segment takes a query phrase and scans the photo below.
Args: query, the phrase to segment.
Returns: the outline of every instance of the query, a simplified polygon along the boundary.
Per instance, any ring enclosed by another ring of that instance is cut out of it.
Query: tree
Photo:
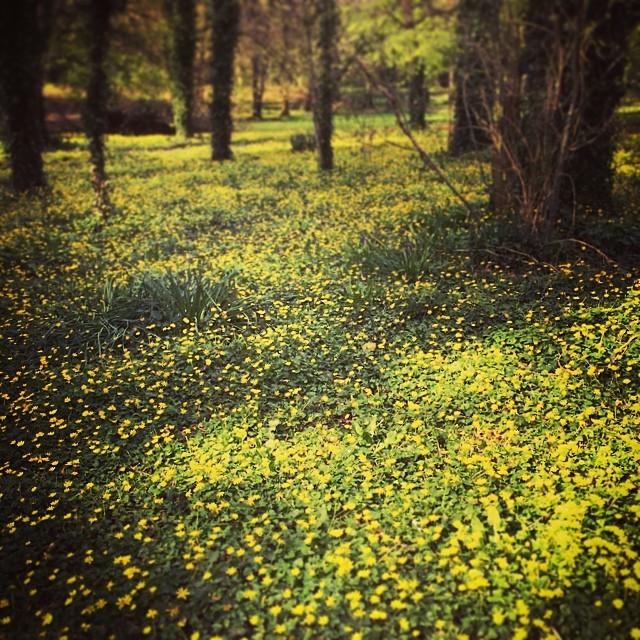
[[[88,8],[89,62],[89,74],[83,118],[84,126],[89,142],[91,169],[91,180],[95,196],[94,204],[103,216],[107,217],[111,206],[108,191],[108,179],[106,170],[104,136],[107,131],[107,105],[109,94],[109,87],[105,67],[105,61],[108,49],[111,20],[117,8],[116,0],[90,0]]]
[[[243,37],[242,49],[249,59],[252,94],[252,118],[256,120],[263,120],[263,106],[272,36],[272,23],[275,16],[277,7],[262,0],[244,0],[242,8],[241,33]]]
[[[212,156],[213,161],[220,161],[231,159],[232,155],[230,147],[233,127],[233,123],[231,111],[232,105],[231,99],[232,95],[234,72],[234,60],[239,31],[240,10],[238,0],[211,0],[213,35],[211,69],[211,78],[213,93],[210,109]]]
[[[614,112],[625,92],[624,76],[628,45],[635,26],[640,20],[640,6],[620,0],[590,0],[585,11],[585,26],[594,30],[583,53],[584,77],[584,97],[585,103],[576,137],[576,147],[567,164],[566,171],[569,183],[563,192],[572,195],[578,207],[595,210],[601,209],[610,210],[613,204]]]
[[[319,168],[324,171],[332,171],[334,164],[332,140],[333,128],[333,106],[336,90],[336,42],[339,18],[335,0],[314,0],[312,11],[307,11],[305,18],[307,34],[307,54],[309,69],[309,80],[315,133],[318,151]]]
[[[408,103],[409,123],[413,128],[424,129],[426,126],[426,111],[429,98],[428,90],[426,86],[425,69],[425,64],[417,56],[410,59],[408,65]],[[416,18],[414,15],[414,5],[413,0],[401,0],[402,24],[402,28],[408,30],[414,29],[418,26],[419,22],[425,19],[426,15]]]
[[[304,9],[298,0],[270,0],[271,10],[269,20],[270,28],[269,53],[272,79],[279,87],[282,99],[281,117],[290,117],[290,101],[292,88],[302,83],[304,77],[305,43],[304,22],[303,17]]]
[[[169,27],[169,73],[172,91],[172,104],[174,124],[177,136],[187,138],[193,136],[193,124],[192,120],[193,102],[194,63],[196,47],[196,13],[195,0],[164,0],[164,7]]]
[[[503,2],[498,50],[488,51],[486,59],[492,61],[495,84],[498,94],[498,117],[486,123],[493,142],[492,197],[494,206],[499,213],[517,215],[524,238],[539,246],[547,243],[565,212],[573,217],[577,210],[595,209],[611,202],[612,168],[612,116],[622,94],[620,87],[623,72],[626,35],[632,30],[634,18],[623,0],[537,0],[529,3],[520,15],[510,14],[511,2]]]
[[[497,29],[499,14],[499,4],[494,0],[460,0],[458,8],[458,17],[456,30],[457,40],[457,54],[454,75],[454,120],[448,148],[453,156],[487,147],[490,143],[486,122],[491,116],[494,106],[494,93],[493,78],[489,72],[490,64],[487,57],[491,41],[497,37]]]
[[[47,7],[46,0],[20,0],[20,2],[0,2],[0,103],[5,111],[7,120],[7,141],[12,173],[12,185],[17,192],[31,191],[45,185],[42,154],[45,141],[43,136],[42,81],[42,60],[43,50],[39,25],[39,13]]]
[[[417,60],[411,63],[408,84],[409,122],[412,127],[422,129],[426,128],[426,116],[427,106],[429,102],[429,93],[427,85],[426,87],[425,66]]]

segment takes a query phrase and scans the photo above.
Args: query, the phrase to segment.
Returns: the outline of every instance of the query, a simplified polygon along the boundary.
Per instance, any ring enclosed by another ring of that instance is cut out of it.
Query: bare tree
[[[492,201],[497,212],[508,215],[515,214],[524,237],[535,244],[544,245],[550,238],[567,207],[574,208],[576,204],[594,208],[597,204],[584,195],[589,194],[598,201],[603,193],[610,193],[611,147],[607,146],[599,160],[589,168],[582,159],[611,143],[610,130],[611,117],[622,93],[614,89],[620,80],[624,48],[624,33],[614,29],[623,0],[591,0],[584,2],[569,0],[538,0],[530,2],[524,14],[513,14],[513,4],[507,0],[502,3],[500,34],[483,52],[484,65],[490,70],[497,96],[496,107],[485,98],[480,124],[491,137],[493,150],[492,171]],[[601,60],[610,73],[602,73]],[[592,189],[592,183],[599,180],[598,189]]]

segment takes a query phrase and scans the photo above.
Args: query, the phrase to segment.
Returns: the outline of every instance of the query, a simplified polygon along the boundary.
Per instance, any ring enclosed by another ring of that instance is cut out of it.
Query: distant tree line
[[[406,113],[408,135],[425,127],[431,85],[452,86],[453,118],[448,149],[452,155],[474,153],[491,163],[490,199],[495,212],[516,216],[523,234],[534,242],[545,242],[559,219],[577,212],[612,208],[613,115],[625,90],[623,79],[630,41],[638,37],[639,4],[621,0],[359,0],[164,0],[25,0],[0,3],[0,104],[5,115],[5,138],[16,191],[34,190],[46,184],[41,154],[49,142],[44,118],[43,87],[46,78],[75,87],[85,100],[83,123],[89,141],[96,206],[106,215],[110,207],[104,148],[108,105],[114,85],[129,88],[146,82],[156,92],[170,89],[175,134],[186,139],[194,133],[194,111],[203,87],[207,87],[213,161],[231,159],[233,82],[249,77],[253,119],[263,119],[266,86],[278,88],[282,118],[290,114],[292,91],[304,87],[313,119],[320,169],[333,169],[332,118],[336,106],[355,86],[361,93],[359,108],[371,108],[378,88],[394,108]]]

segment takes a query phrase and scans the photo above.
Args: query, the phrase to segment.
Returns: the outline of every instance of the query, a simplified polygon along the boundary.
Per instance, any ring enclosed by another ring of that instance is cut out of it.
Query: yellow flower
[[[494,610],[492,616],[493,623],[497,625],[501,625],[504,621],[506,616],[505,615],[503,611],[499,610]]]
[[[383,611],[379,610],[372,610],[370,614],[370,618],[373,620],[383,620],[388,618],[387,613]]]
[[[179,587],[176,593],[177,598],[180,599],[185,600],[187,599],[189,595],[189,591],[187,588],[183,587]]]

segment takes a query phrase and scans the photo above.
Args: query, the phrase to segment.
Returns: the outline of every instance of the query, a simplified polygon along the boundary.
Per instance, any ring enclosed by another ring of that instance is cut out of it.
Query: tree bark
[[[335,0],[316,0],[318,66],[317,77],[311,77],[313,119],[318,149],[319,168],[324,171],[331,171],[334,166],[334,161],[332,141],[333,127],[333,105],[335,94],[335,40],[337,35],[338,15]]]
[[[85,130],[89,141],[92,186],[94,190],[94,204],[104,217],[108,216],[111,207],[108,189],[108,178],[106,170],[104,136],[107,131],[107,104],[109,96],[109,86],[104,66],[107,53],[111,18],[115,9],[114,0],[91,0],[89,6],[88,23],[89,43],[89,76],[85,106],[83,116]]]
[[[239,33],[240,8],[237,0],[211,0],[213,31],[213,36],[211,72],[213,95],[210,108],[212,159],[218,161],[232,159],[231,144],[233,125],[231,110],[232,106],[231,100],[233,85],[235,52]]]
[[[252,58],[252,118],[256,120],[263,120],[263,100],[264,96],[267,72],[267,65],[263,58],[260,54],[255,54]]]
[[[490,121],[492,148],[490,199],[492,208],[503,217],[508,217],[519,209],[520,193],[522,189],[521,176],[519,172],[522,131],[521,115],[522,83],[520,64],[520,54],[521,40],[519,33],[519,26],[514,16],[508,15],[500,26],[499,46],[491,54],[488,50],[484,55],[488,56],[493,55],[495,67],[493,73],[496,79],[496,88],[499,116],[496,122]],[[460,110],[456,120],[460,127],[459,138],[451,141],[450,150],[455,154],[474,149],[474,139],[471,135],[474,125],[467,118],[464,102],[458,102],[456,85],[456,109]]]
[[[425,81],[425,69],[423,63],[413,62],[408,84],[409,120],[411,127],[423,130],[426,126],[426,112],[429,96]]]
[[[42,108],[41,57],[43,52],[40,44],[37,18],[39,5],[38,0],[22,0],[18,2],[0,2],[0,100],[7,115],[7,144],[10,158],[12,186],[18,192],[32,191],[45,185],[45,179],[42,156],[44,142],[42,129],[43,115]]]
[[[614,112],[625,92],[623,81],[627,50],[627,41],[640,17],[640,9],[632,10],[631,4],[620,0],[589,0],[587,12],[587,22],[596,26],[584,56],[585,76],[583,81],[586,95],[575,151],[569,160],[566,170],[568,179],[564,189],[563,204],[575,205],[586,210],[611,210],[613,206],[613,183],[614,179],[613,160],[615,127],[613,122]]]
[[[177,137],[188,138],[193,135],[193,122],[192,118],[193,104],[194,63],[196,47],[196,33],[195,29],[196,15],[195,0],[165,0],[164,4],[169,26],[169,71],[172,89],[172,104],[174,125]]]

